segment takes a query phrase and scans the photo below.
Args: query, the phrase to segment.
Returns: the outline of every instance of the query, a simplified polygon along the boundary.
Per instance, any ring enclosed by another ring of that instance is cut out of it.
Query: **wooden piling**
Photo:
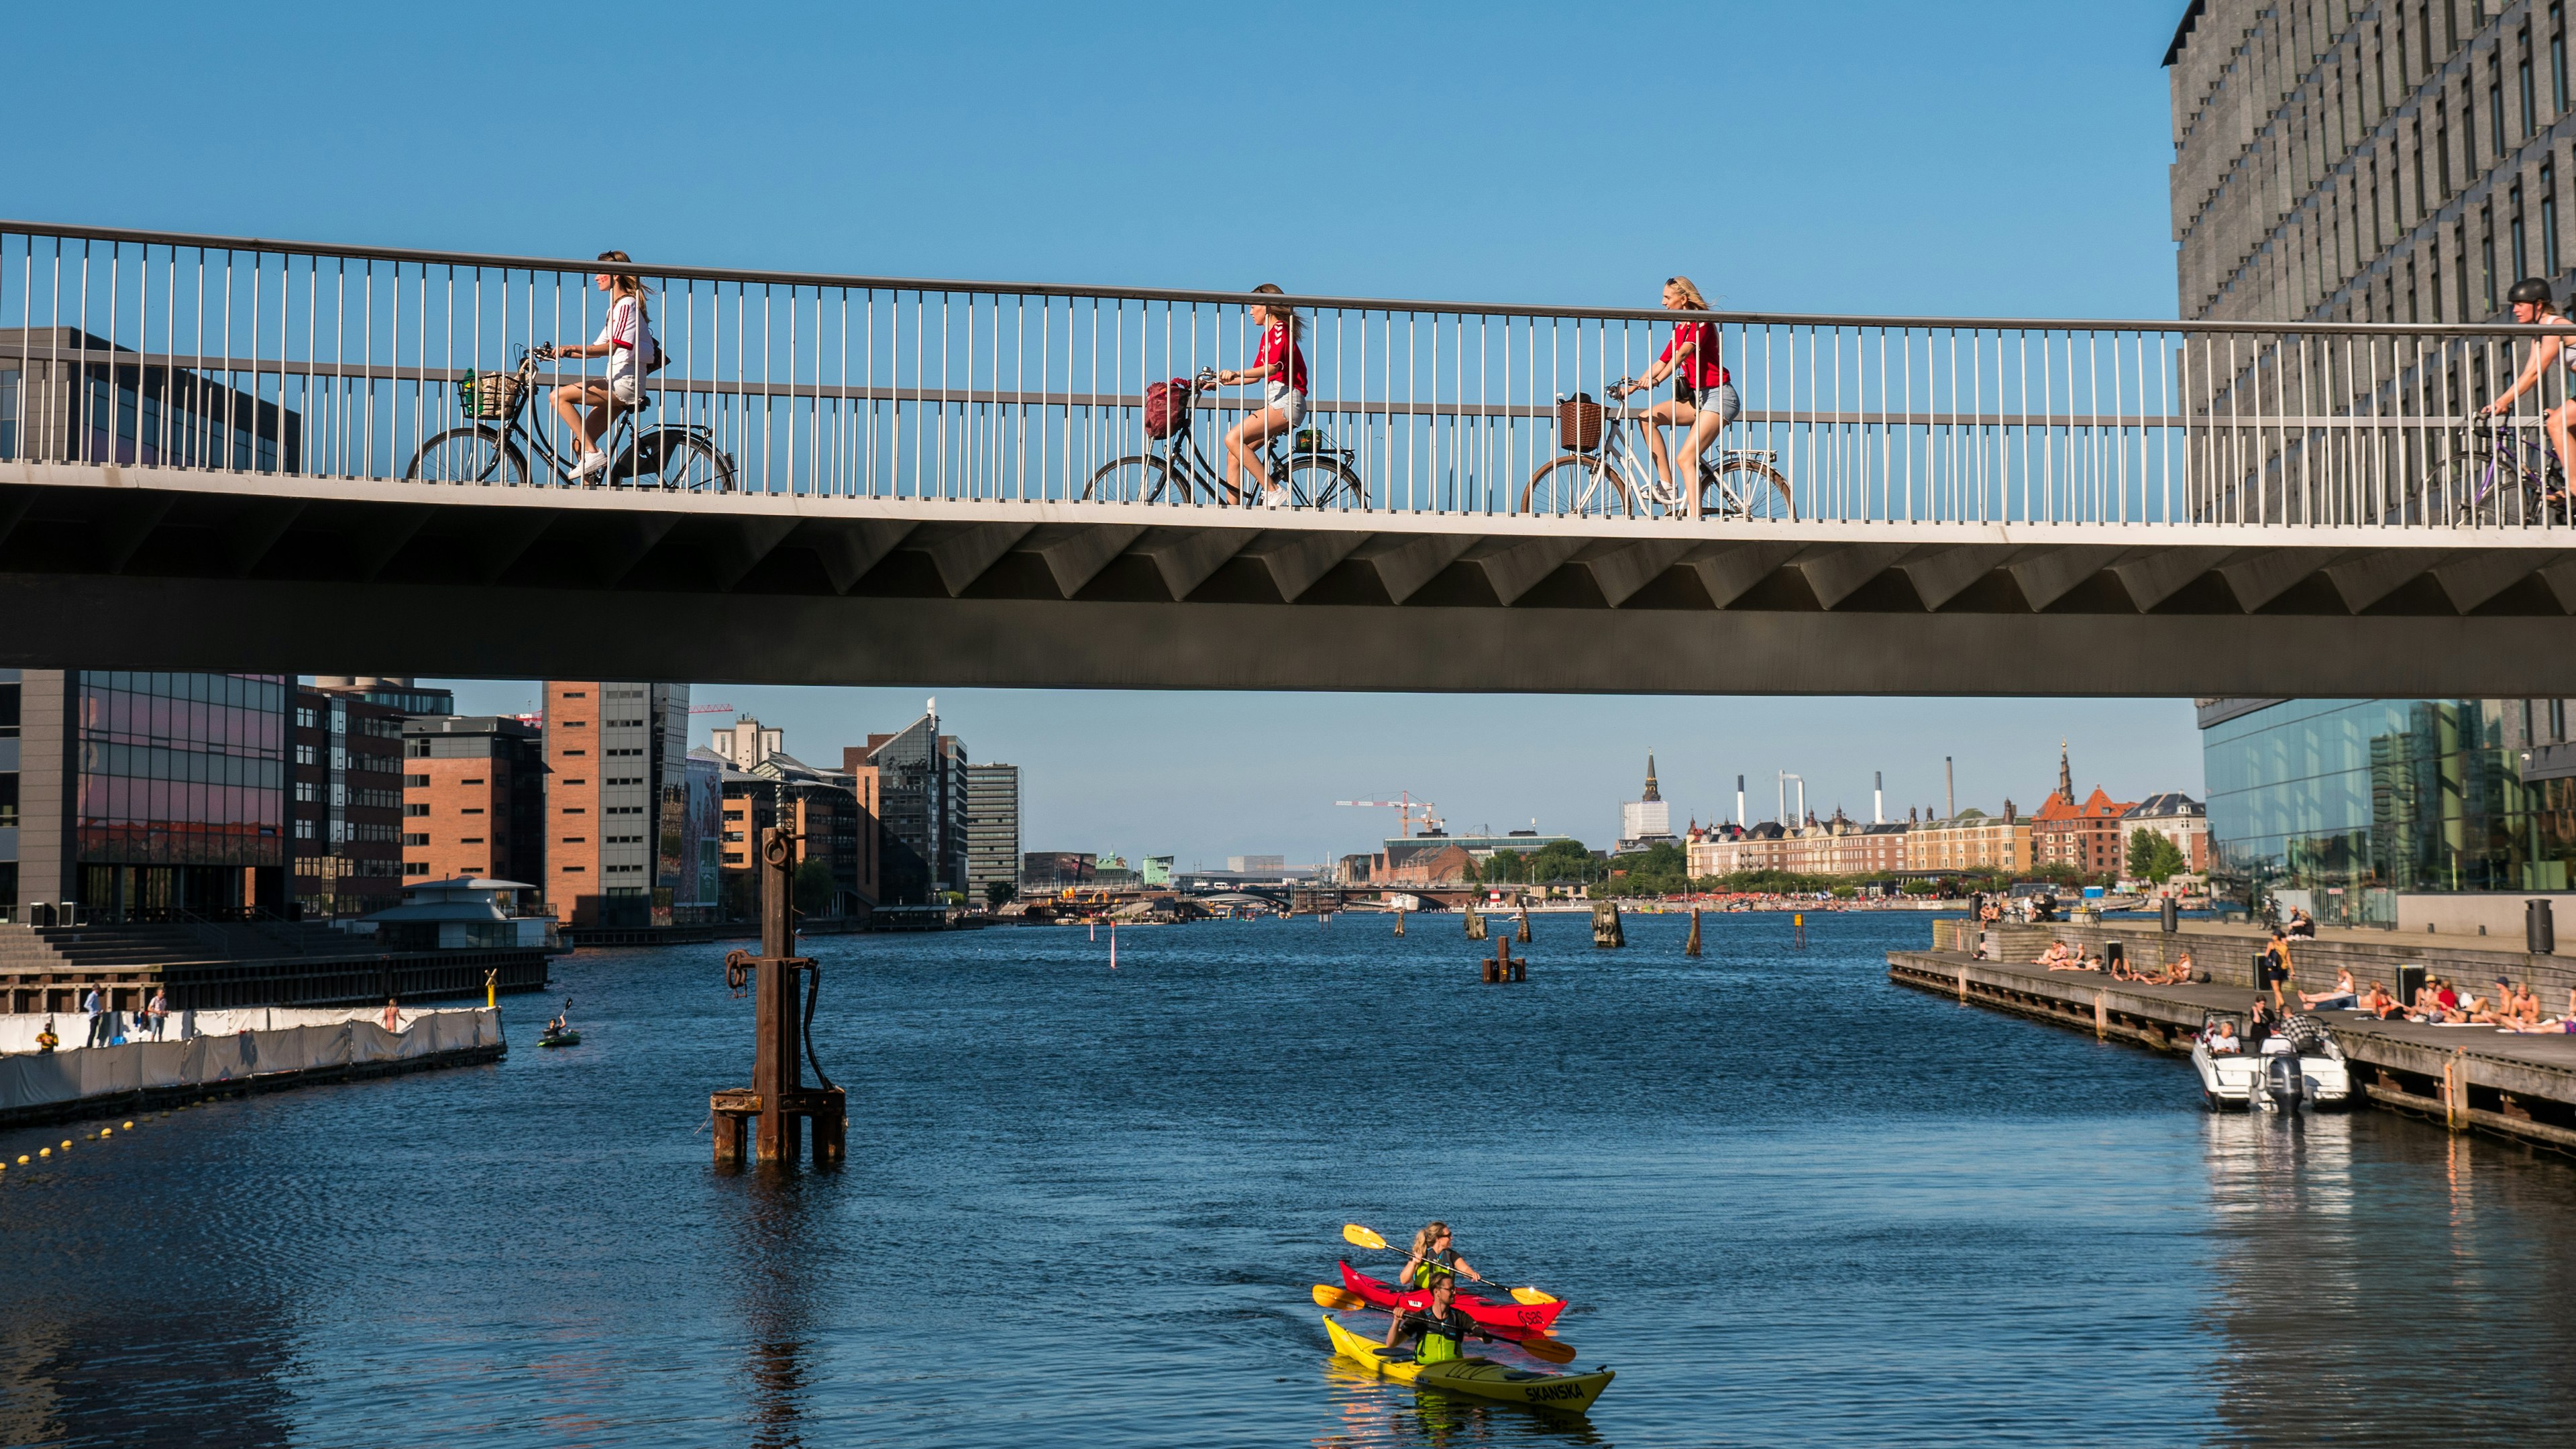
[[[1698,959],[1702,954],[1702,936],[1701,909],[1693,906],[1689,930],[1684,949],[1684,956]]]
[[[1394,928],[1393,932],[1394,936],[1400,938],[1405,935],[1405,912],[1402,907],[1398,907],[1395,912]]]
[[[2093,1007],[2094,1024],[2097,1040],[2103,1039],[2107,1030],[2107,1015],[2106,994],[2098,989],[2094,994]]]
[[[1625,946],[1624,933],[1616,901],[1600,901],[1593,905],[1593,935],[1596,948],[1618,948]]]
[[[1488,935],[1486,923],[1471,900],[1466,904],[1464,916],[1464,931],[1466,940],[1486,940]]]
[[[1531,941],[1531,926],[1525,898],[1519,905],[1516,941],[1525,945]]]

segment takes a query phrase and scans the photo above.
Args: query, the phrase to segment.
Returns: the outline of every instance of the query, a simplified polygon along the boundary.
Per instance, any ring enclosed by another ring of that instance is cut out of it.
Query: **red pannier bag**
[[[1144,423],[1147,436],[1153,439],[1167,438],[1179,429],[1190,405],[1193,385],[1186,379],[1174,378],[1167,381],[1148,385],[1144,393]]]

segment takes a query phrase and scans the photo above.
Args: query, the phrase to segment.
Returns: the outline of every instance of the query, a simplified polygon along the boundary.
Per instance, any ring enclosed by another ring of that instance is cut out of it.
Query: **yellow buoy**
[[[114,1128],[102,1128],[98,1135],[101,1138],[112,1136]]]
[[[129,1120],[122,1124],[123,1130],[133,1130],[135,1123]]]
[[[17,1162],[21,1165],[27,1164],[30,1160],[28,1155],[22,1154],[17,1158]]]
[[[39,1151],[39,1157],[51,1157],[53,1149],[49,1148],[44,1148]]]
[[[73,1145],[71,1140],[66,1139],[59,1144],[62,1149],[66,1150]]]

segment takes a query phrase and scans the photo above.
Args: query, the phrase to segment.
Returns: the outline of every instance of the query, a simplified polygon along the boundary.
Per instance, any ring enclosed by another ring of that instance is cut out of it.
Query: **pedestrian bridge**
[[[2516,362],[2534,329],[1774,316],[1294,297],[1311,391],[1284,507],[1239,506],[1193,463],[1252,401],[1242,389],[1197,395],[1182,439],[1147,435],[1148,385],[1255,355],[1248,295],[652,268],[643,275],[664,358],[604,477],[576,483],[541,394],[604,363],[524,360],[533,343],[590,341],[606,315],[587,263],[0,223],[0,665],[694,678],[705,681],[1420,690],[2213,695],[2576,694],[2576,539],[2552,488],[2460,420]],[[1663,490],[1638,433],[1643,406],[1586,406],[1652,364],[1678,320],[1705,321],[1742,402],[1700,489]]]

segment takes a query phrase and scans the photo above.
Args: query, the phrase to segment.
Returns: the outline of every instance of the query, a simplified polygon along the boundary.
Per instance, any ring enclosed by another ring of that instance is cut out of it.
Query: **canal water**
[[[1711,917],[1704,959],[1682,957],[1683,917],[1631,918],[1625,951],[1594,951],[1581,917],[1540,918],[1526,984],[1482,986],[1455,917],[1269,922],[1121,931],[1117,964],[1081,928],[824,939],[817,1055],[853,1100],[849,1171],[772,1181],[710,1172],[706,1092],[748,1080],[749,1005],[724,989],[719,948],[584,952],[557,965],[586,1042],[559,1053],[532,1044],[551,1000],[507,1001],[514,1051],[502,1065],[193,1106],[98,1143],[82,1127],[0,1134],[7,1157],[71,1137],[74,1150],[0,1180],[0,1443],[395,1445],[2000,1444],[2568,1442],[2576,1415],[2576,1167],[2372,1112],[2295,1121],[2204,1115],[2187,1065],[1887,985],[1881,953],[1928,939],[1923,916],[1818,915],[1798,950],[1786,915]],[[1427,1217],[1447,1218],[1472,1264],[1569,1299],[1561,1336],[1620,1375],[1587,1421],[1442,1400],[1364,1378],[1331,1356],[1308,1287],[1333,1279],[1345,1221],[1402,1239]]]

